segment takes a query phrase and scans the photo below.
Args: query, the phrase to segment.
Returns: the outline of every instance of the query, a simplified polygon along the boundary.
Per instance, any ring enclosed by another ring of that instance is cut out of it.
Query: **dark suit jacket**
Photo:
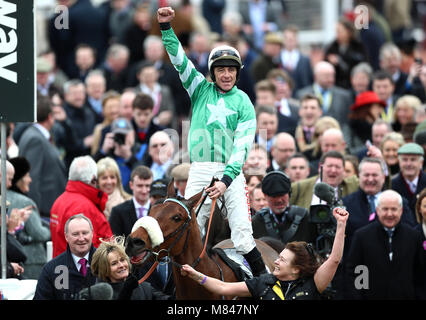
[[[293,70],[289,70],[288,68],[284,67],[282,68],[287,71],[294,81],[293,96],[295,96],[295,93],[299,90],[310,85],[312,85],[313,81],[313,73],[310,60],[306,55],[300,54],[300,57],[296,66]]]
[[[110,225],[112,231],[114,235],[122,235],[126,237],[131,233],[132,228],[134,224],[137,220],[137,216],[135,207],[132,198],[112,208],[109,220]]]
[[[292,135],[293,136],[295,135],[295,131],[298,124],[300,118],[298,114],[299,110],[298,106],[290,103],[288,104],[291,114],[290,116],[286,116],[282,114],[282,113],[278,111],[278,126],[277,133],[282,132],[286,132]]]
[[[400,96],[401,96],[407,93],[408,91],[406,85],[408,74],[401,71],[399,76],[394,85],[395,85],[394,94]]]
[[[397,225],[392,239],[393,260],[389,261],[389,250],[388,237],[382,225],[377,221],[356,231],[349,251],[346,271],[347,273],[347,282],[348,294],[347,298],[364,299],[415,299],[415,285],[424,275],[424,251],[422,246],[421,235],[414,229],[406,225],[401,223]],[[356,279],[361,276],[368,276],[368,289],[355,289]],[[366,266],[368,269],[368,274],[360,272],[355,273],[356,266]]]
[[[417,289],[417,296],[422,300],[426,300],[426,277],[423,277],[422,281],[418,281],[416,289]],[[426,236],[422,228],[422,224],[417,224],[417,225],[414,229],[418,231],[421,235],[422,240],[424,248],[425,250],[426,242]],[[424,255],[426,255],[426,251],[424,251]]]
[[[326,115],[334,117],[338,122],[342,125],[348,122],[348,116],[351,104],[352,104],[352,99],[351,95],[349,91],[339,87],[335,86],[330,89],[332,94],[332,99],[331,104],[327,112],[322,114],[325,116]],[[300,99],[307,93],[311,94],[315,94],[314,90],[312,85],[304,88],[296,92],[296,98]]]
[[[42,216],[50,217],[50,210],[53,203],[65,190],[67,179],[67,174],[64,162],[60,158],[59,150],[45,138],[39,129],[33,126],[29,126],[22,135],[19,141],[19,155],[26,158],[29,162],[31,167],[30,172],[32,179],[30,190],[28,196],[36,202]]]
[[[84,288],[94,285],[96,282],[96,277],[92,275],[90,268],[92,257],[96,249],[92,245],[89,255],[89,266],[87,274],[85,277],[81,274],[79,272],[74,262],[68,244],[67,246],[67,250],[47,263],[43,268],[40,276],[38,280],[35,294],[33,300],[73,300],[78,299],[78,293]],[[63,286],[58,288],[58,284],[64,284],[60,281],[60,277],[64,278],[68,276],[68,287]],[[60,269],[56,269],[59,267],[63,267]]]
[[[425,187],[426,189],[426,174],[424,174],[421,170],[415,194],[412,193],[401,174],[400,172],[393,180],[392,178],[392,189],[398,192],[401,196],[406,198],[408,200],[410,209],[414,212],[415,212],[415,208],[417,197],[416,199],[416,195],[420,193]]]

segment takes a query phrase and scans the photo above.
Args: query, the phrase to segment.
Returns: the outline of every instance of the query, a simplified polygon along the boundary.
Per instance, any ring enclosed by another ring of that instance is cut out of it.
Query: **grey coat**
[[[38,207],[41,216],[50,217],[50,209],[56,199],[64,192],[67,181],[67,174],[65,166],[63,162],[60,158],[60,154],[57,148],[45,138],[39,129],[32,125],[28,127],[22,135],[19,142],[19,155],[24,157],[29,161],[31,166],[30,173],[32,181],[28,197],[34,200]]]
[[[50,240],[51,236],[50,230],[47,225],[43,225],[36,205],[34,201],[28,197],[24,195],[11,190],[7,190],[7,199],[10,203],[9,211],[15,208],[22,208],[33,204],[33,209],[31,215],[25,223],[24,228],[21,232],[22,234],[18,235],[18,239],[22,238],[26,238],[26,243],[22,243],[27,259],[24,266],[24,275],[26,279],[38,279],[39,275],[44,264],[47,262],[46,257],[46,242]]]

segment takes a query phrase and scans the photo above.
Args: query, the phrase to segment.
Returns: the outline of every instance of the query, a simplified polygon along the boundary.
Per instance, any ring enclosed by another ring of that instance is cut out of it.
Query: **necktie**
[[[306,140],[307,143],[311,143],[313,132],[314,127],[313,129],[312,127],[312,129],[307,127],[304,127],[304,131]]]
[[[385,228],[386,233],[387,231],[389,246],[389,257],[390,261],[392,261],[393,255],[392,243],[392,239],[394,231],[394,230],[391,229]]]
[[[81,258],[78,262],[80,265],[81,263],[80,273],[84,276],[86,276],[87,272],[87,265],[86,267],[87,260],[85,258]]]
[[[144,215],[145,208],[143,207],[139,207],[138,210],[138,219],[142,218]]]
[[[141,142],[145,142],[146,137],[146,133],[144,132],[138,132],[137,135],[138,133],[138,137],[140,141]]]
[[[370,208],[370,213],[375,213],[376,209],[375,211],[375,196],[373,195],[369,195],[367,196]]]
[[[410,182],[409,185],[411,191],[414,195],[416,192],[417,186],[414,182]]]

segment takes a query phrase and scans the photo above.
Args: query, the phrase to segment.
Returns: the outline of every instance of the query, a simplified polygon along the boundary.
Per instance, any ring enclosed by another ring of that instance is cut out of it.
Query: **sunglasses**
[[[315,259],[315,255],[314,250],[311,244],[309,243],[305,245],[305,248],[310,256],[311,257]]]

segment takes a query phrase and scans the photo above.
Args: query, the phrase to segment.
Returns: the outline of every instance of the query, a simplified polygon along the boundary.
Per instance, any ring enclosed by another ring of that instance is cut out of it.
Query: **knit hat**
[[[17,182],[29,172],[30,172],[30,164],[26,158],[22,157],[16,157],[9,160],[12,165],[14,166],[15,172],[14,176],[12,180],[12,186],[16,185]]]

